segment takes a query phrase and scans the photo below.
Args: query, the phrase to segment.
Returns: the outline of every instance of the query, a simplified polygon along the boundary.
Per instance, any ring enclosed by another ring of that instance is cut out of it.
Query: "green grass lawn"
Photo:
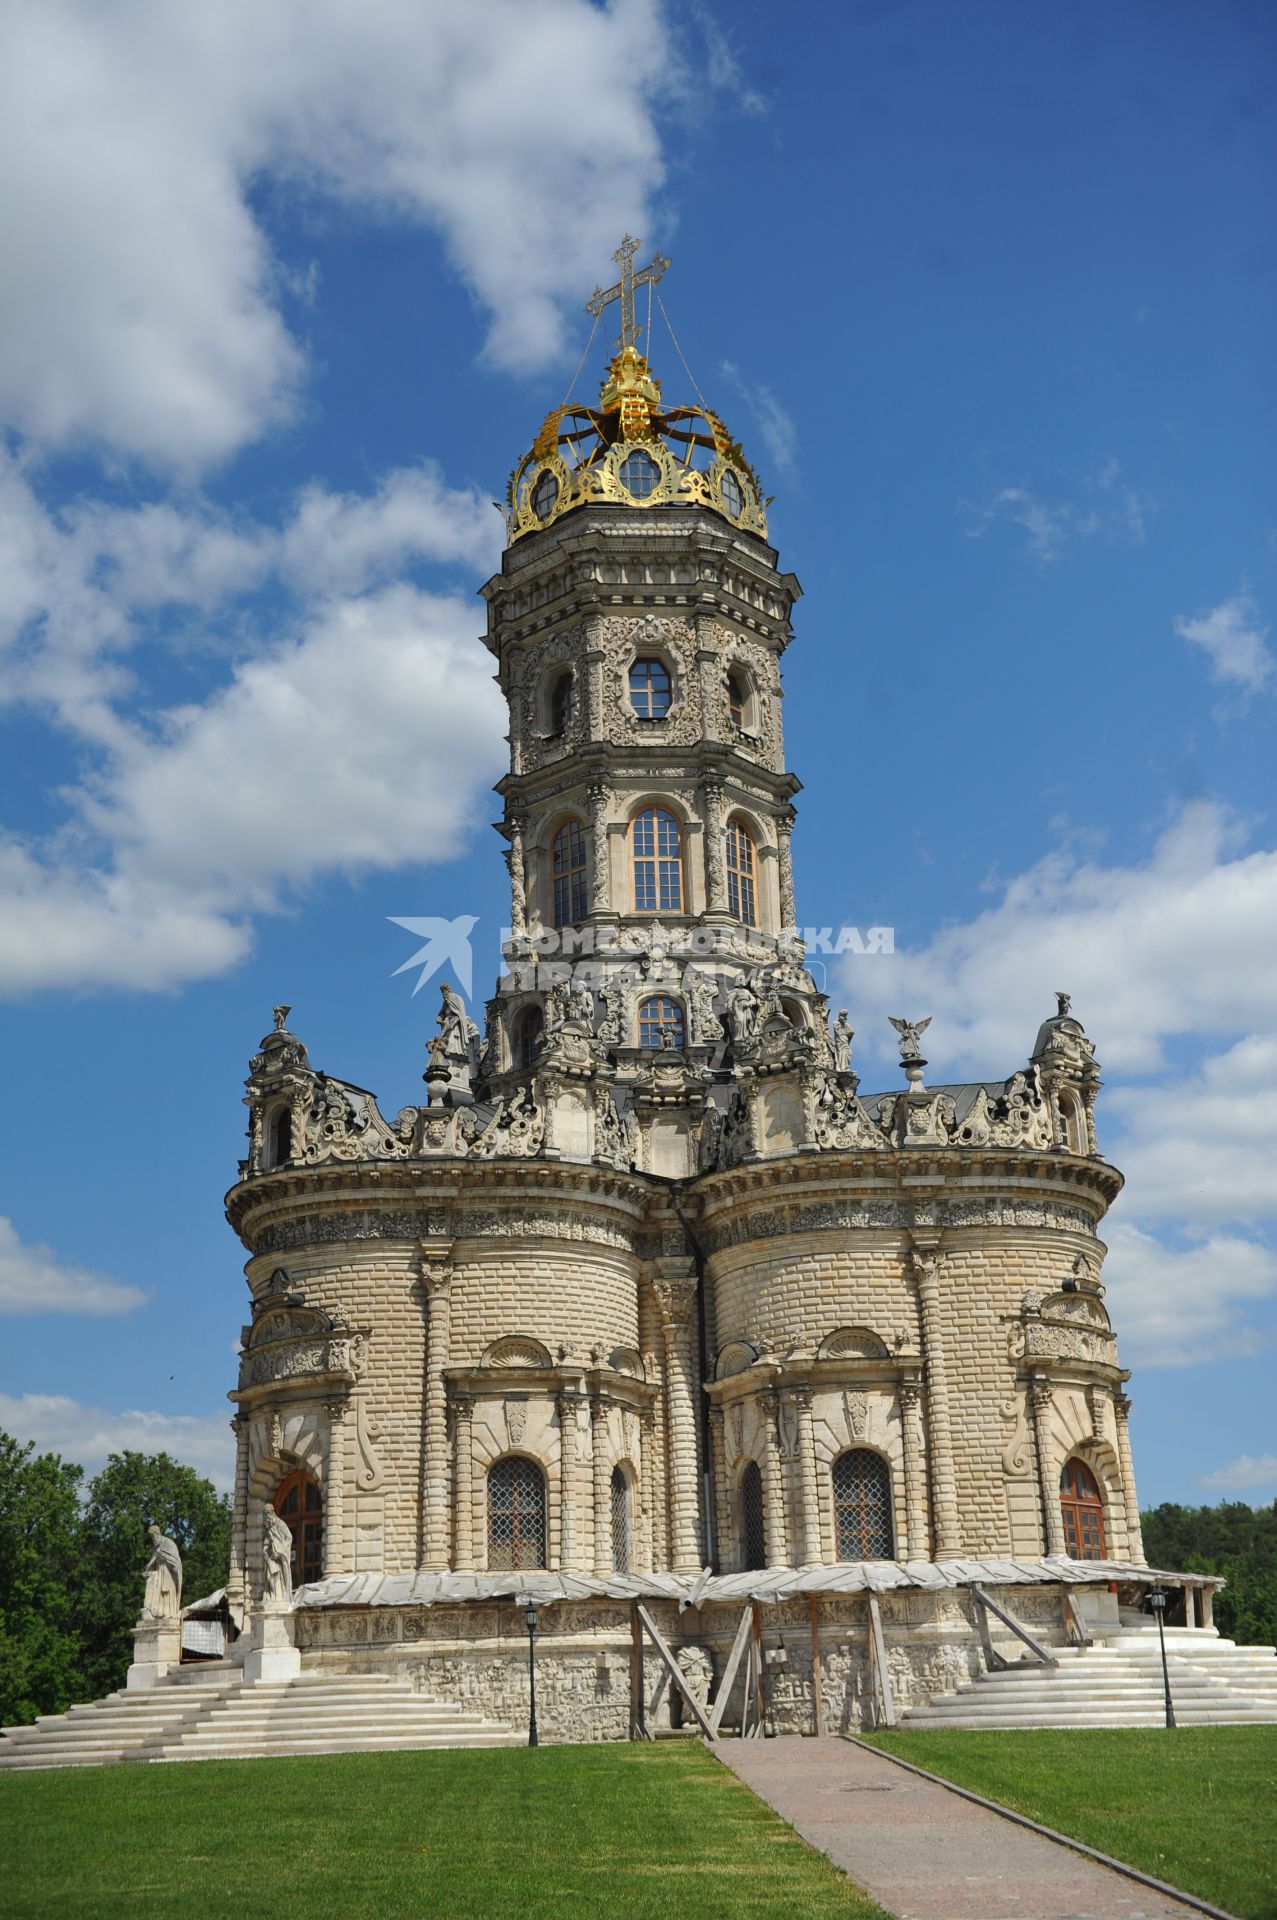
[[[74,1769],[0,1775],[0,1907],[9,1920],[32,1916],[174,1920],[175,1915],[283,1920],[299,1915],[357,1920],[428,1914],[432,1920],[537,1920],[541,1916],[700,1920],[881,1920],[880,1910],[698,1745],[679,1743],[359,1755]]]
[[[1277,1920],[1277,1726],[1014,1731],[902,1730],[874,1735],[871,1743],[1041,1822],[1248,1920]]]

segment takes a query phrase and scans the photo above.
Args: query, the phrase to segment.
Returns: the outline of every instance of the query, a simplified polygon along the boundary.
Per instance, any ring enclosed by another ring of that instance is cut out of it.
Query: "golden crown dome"
[[[702,405],[666,408],[661,400],[661,386],[636,346],[634,287],[658,280],[669,262],[659,255],[637,275],[632,267],[637,245],[628,235],[614,258],[621,264],[621,281],[610,290],[597,289],[586,310],[599,317],[608,303],[619,299],[622,316],[621,346],[611,361],[595,408],[567,402],[548,414],[533,445],[511,474],[506,501],[509,540],[543,529],[580,505],[602,503],[641,508],[669,505],[701,505],[712,509],[747,531],[767,537],[766,505],[756,473],[718,415]]]

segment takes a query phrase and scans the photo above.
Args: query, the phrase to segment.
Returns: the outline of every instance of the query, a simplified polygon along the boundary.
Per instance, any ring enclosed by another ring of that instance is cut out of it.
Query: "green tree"
[[[90,1697],[98,1697],[122,1685],[132,1654],[132,1629],[139,1615],[143,1591],[143,1570],[151,1549],[146,1529],[152,1522],[176,1540],[183,1559],[183,1605],[225,1584],[229,1564],[231,1507],[207,1479],[163,1453],[148,1455],[128,1451],[113,1455],[90,1483],[80,1533],[80,1557],[75,1589],[80,1628],[84,1644],[83,1664]]]
[[[80,1516],[81,1469],[53,1454],[36,1455],[34,1447],[0,1431],[0,1724],[21,1724],[70,1705],[82,1690],[81,1647],[74,1614],[72,1591]]]
[[[1145,1551],[1150,1565],[1170,1571],[1207,1572],[1222,1574],[1229,1584],[1216,1596],[1213,1615],[1221,1633],[1243,1644],[1277,1645],[1277,1501],[1267,1508],[1253,1508],[1241,1502],[1224,1502],[1216,1506],[1189,1507],[1168,1503],[1141,1515]]]

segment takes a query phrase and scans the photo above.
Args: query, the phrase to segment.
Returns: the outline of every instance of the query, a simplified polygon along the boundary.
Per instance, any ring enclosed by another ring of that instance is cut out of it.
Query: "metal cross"
[[[635,322],[634,293],[638,286],[658,283],[671,262],[657,252],[647,266],[635,272],[633,264],[640,242],[628,233],[612,257],[620,265],[621,277],[618,283],[606,290],[598,286],[584,310],[597,318],[601,317],[607,305],[619,300],[621,308],[621,348],[636,345],[638,329]]]

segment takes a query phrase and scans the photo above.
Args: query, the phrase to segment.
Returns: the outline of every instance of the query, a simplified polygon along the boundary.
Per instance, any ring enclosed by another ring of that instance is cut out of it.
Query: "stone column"
[[[639,1566],[649,1572],[655,1567],[655,1508],[657,1485],[656,1421],[654,1406],[649,1406],[642,1410],[638,1493],[639,1503]]]
[[[731,1500],[730,1475],[726,1457],[725,1411],[721,1404],[713,1403],[710,1409],[710,1467],[715,1536],[713,1557],[716,1571],[726,1571],[732,1558]]]
[[[1136,1563],[1143,1565],[1145,1558],[1129,1433],[1129,1419],[1131,1404],[1129,1397],[1120,1393],[1114,1395],[1113,1402],[1116,1424],[1117,1444],[1127,1531],[1128,1553]]]
[[[717,741],[723,737],[721,715],[725,706],[720,655],[712,640],[715,634],[715,624],[712,617],[698,615],[696,619],[697,637],[696,661],[701,705],[701,735],[704,740]]]
[[[797,925],[797,915],[791,851],[791,837],[794,819],[791,814],[779,816],[777,823],[778,862],[780,918],[781,928],[791,928]]]
[[[906,1551],[909,1558],[926,1559],[929,1551],[926,1501],[918,1422],[921,1393],[920,1383],[914,1379],[900,1382],[898,1393],[901,1424],[906,1517]]]
[[[325,1578],[349,1571],[343,1564],[344,1553],[345,1429],[347,1404],[344,1400],[328,1402],[326,1406],[327,1428],[324,1492],[323,1570]]]
[[[526,878],[523,839],[523,815],[511,814],[509,821],[509,848],[507,859],[511,885],[511,929],[514,934],[523,934],[527,927],[526,896]]]
[[[704,824],[704,847],[706,882],[706,907],[709,912],[726,914],[728,910],[723,823],[723,788],[717,781],[705,781],[702,786],[702,813]]]
[[[800,1538],[803,1564],[821,1564],[824,1556],[820,1525],[819,1494],[817,1483],[812,1396],[809,1386],[792,1389],[791,1400],[796,1412],[796,1444],[801,1525]]]
[[[1059,1496],[1058,1475],[1054,1472],[1050,1439],[1050,1417],[1053,1400],[1053,1389],[1050,1381],[1036,1380],[1030,1383],[1029,1394],[1033,1423],[1039,1483],[1043,1508],[1046,1553],[1053,1557],[1065,1555],[1065,1542]]]
[[[951,1411],[939,1293],[940,1254],[937,1248],[915,1245],[911,1254],[918,1295],[927,1387],[928,1457],[931,1503],[935,1521],[935,1550],[938,1558],[956,1556],[961,1550],[961,1531],[952,1440]]]
[[[236,1448],[231,1555],[228,1583],[228,1596],[233,1603],[247,1612],[249,1605],[249,1592],[247,1576],[248,1480],[248,1455],[249,1421],[245,1414],[237,1412],[230,1423],[236,1442]]]
[[[587,789],[590,811],[591,859],[589,879],[590,885],[590,911],[601,916],[612,911],[608,811],[612,793],[604,783],[594,783]]]
[[[427,1309],[427,1345],[424,1420],[422,1567],[441,1571],[449,1567],[449,1474],[446,1385],[443,1373],[449,1361],[451,1264],[447,1250],[421,1244],[419,1252],[422,1289]]]
[[[690,1274],[667,1271],[653,1277],[653,1290],[661,1311],[665,1354],[665,1397],[667,1420],[667,1467],[671,1529],[671,1569],[676,1573],[697,1573],[703,1564],[703,1545],[700,1515],[700,1471],[697,1399],[699,1383],[695,1351],[696,1279]],[[670,1270],[684,1264],[673,1260],[659,1263]]]
[[[763,1418],[764,1448],[760,1466],[763,1487],[765,1548],[768,1566],[781,1567],[791,1564],[788,1550],[789,1528],[784,1483],[777,1431],[778,1401],[776,1395],[768,1394],[759,1398],[759,1411]]]
[[[604,678],[605,650],[598,643],[599,619],[595,617],[587,621],[585,654],[586,680],[586,711],[583,732],[592,742],[606,739],[607,732],[604,713]]]
[[[611,1478],[607,1440],[607,1405],[597,1394],[590,1401],[591,1426],[594,1546],[593,1559],[596,1577],[606,1578],[613,1570],[611,1531]],[[631,1509],[632,1532],[637,1533],[637,1514]]]
[[[453,1447],[453,1503],[455,1519],[455,1568],[466,1571],[476,1570],[473,1518],[472,1404],[468,1398],[457,1398],[452,1407]],[[486,1551],[482,1557],[481,1565],[486,1566]]]
[[[563,1571],[577,1571],[576,1461],[577,1457],[576,1410],[576,1396],[561,1392],[556,1398],[560,1445],[559,1478],[559,1568]]]

